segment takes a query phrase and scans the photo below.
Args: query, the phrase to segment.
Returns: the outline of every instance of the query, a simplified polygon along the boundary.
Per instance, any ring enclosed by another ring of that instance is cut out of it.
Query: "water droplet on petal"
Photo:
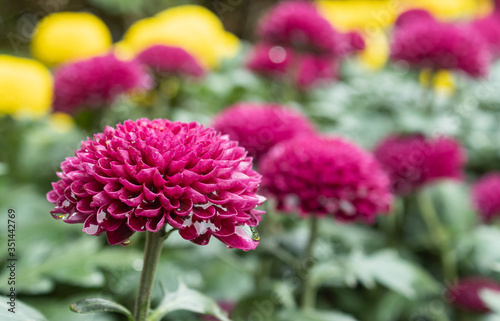
[[[63,220],[67,218],[68,216],[68,214],[55,213],[51,213],[52,216],[57,220]]]

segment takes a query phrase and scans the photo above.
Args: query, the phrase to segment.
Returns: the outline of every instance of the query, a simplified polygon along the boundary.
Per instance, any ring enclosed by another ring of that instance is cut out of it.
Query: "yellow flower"
[[[379,29],[391,25],[397,16],[398,12],[397,6],[394,1],[386,0],[363,0],[341,1],[335,1],[322,0],[316,1],[316,5],[321,14],[337,29],[343,31],[347,31],[355,29],[365,32],[370,31],[365,29]]]
[[[456,88],[455,84],[455,80],[452,73],[446,70],[438,70],[433,76],[433,86],[436,93],[448,96],[453,94]],[[420,73],[420,84],[425,87],[429,87],[430,82],[431,72],[428,68]]]
[[[65,113],[60,112],[56,112],[52,114],[51,114],[49,119],[50,123],[51,126],[54,131],[58,133],[69,133],[75,127],[75,123],[73,118],[69,115]]]
[[[109,50],[112,42],[111,35],[107,27],[101,19],[89,13],[79,12],[60,12],[49,15],[42,19],[36,29],[31,46],[32,53],[35,58],[50,66],[56,65],[69,60],[79,59],[101,54]]]
[[[203,65],[208,68],[214,68],[222,58],[229,58],[235,56],[239,48],[239,39],[231,33],[225,31],[221,22],[216,15],[204,7],[193,5],[185,5],[172,8],[159,13],[153,17],[140,20],[131,26],[126,33],[117,50],[127,54],[132,52],[136,54],[150,46],[156,44],[161,44],[181,47],[191,54]]]
[[[440,19],[445,20],[454,20],[460,18],[471,18],[475,16],[478,10],[479,6],[477,0],[404,0],[402,7],[402,11],[413,8],[422,8],[427,10]]]
[[[363,64],[370,70],[376,70],[384,67],[390,55],[389,41],[385,32],[385,28],[391,25],[396,19],[398,12],[398,8],[392,1],[386,0],[370,0],[334,1],[321,0],[316,2],[316,5],[321,14],[338,30],[344,32],[356,30],[362,34],[366,44],[365,50],[360,54],[360,58]]]
[[[49,112],[52,100],[53,80],[49,70],[42,64],[34,60],[5,55],[0,55],[0,114],[11,114],[9,115],[39,117]]]

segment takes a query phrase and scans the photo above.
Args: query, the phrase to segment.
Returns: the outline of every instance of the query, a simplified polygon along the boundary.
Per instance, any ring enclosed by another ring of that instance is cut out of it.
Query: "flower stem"
[[[165,231],[157,232],[152,232],[146,231],[146,240],[144,258],[139,287],[136,299],[134,315],[136,321],[146,321],[149,313],[152,290],[157,266],[163,245],[164,242],[168,235]]]
[[[310,310],[314,308],[315,304],[315,299],[316,295],[315,290],[315,286],[312,284],[309,271],[312,264],[314,252],[313,251],[315,241],[318,235],[318,219],[314,214],[310,220],[310,233],[309,238],[305,252],[304,279],[304,290],[302,300],[302,310]]]
[[[436,246],[440,251],[441,262],[444,278],[449,281],[453,281],[456,277],[456,270],[454,254],[449,242],[449,238],[445,229],[442,225],[439,219],[432,200],[425,191],[421,191],[417,196],[417,201],[419,205],[422,217],[427,227]]]

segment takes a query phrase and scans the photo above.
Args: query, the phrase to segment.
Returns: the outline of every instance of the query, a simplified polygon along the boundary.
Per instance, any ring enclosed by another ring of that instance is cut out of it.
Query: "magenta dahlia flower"
[[[269,77],[280,77],[286,74],[292,59],[292,51],[283,47],[271,45],[265,43],[261,43],[256,46],[253,51],[247,64],[248,69],[258,74]]]
[[[256,194],[261,176],[252,169],[252,159],[246,155],[245,149],[214,130],[195,123],[184,123],[158,119],[151,121],[146,118],[117,124],[116,128],[107,127],[104,131],[85,141],[75,155],[66,159],[61,165],[60,180],[52,184],[53,188],[47,195],[48,200],[55,205],[52,215],[57,218],[63,218],[66,223],[83,223],[83,231],[91,236],[106,233],[109,245],[123,244],[136,232],[157,232],[169,225],[178,231],[182,238],[201,245],[207,244],[212,235],[230,247],[246,250],[254,249],[259,243],[247,230],[259,223],[262,212],[256,209],[265,199]]]
[[[99,108],[110,104],[120,95],[135,90],[144,90],[149,89],[152,85],[152,80],[140,64],[134,61],[124,61],[117,59],[112,53],[104,56],[94,57],[89,59],[67,64],[57,69],[54,76],[54,98],[53,107],[55,111],[60,111],[73,114],[83,108]]]
[[[337,56],[344,53],[344,39],[319,12],[312,2],[301,1],[283,1],[274,6],[261,22],[258,31],[259,36],[265,41],[273,44],[291,48],[300,52]]]
[[[338,79],[339,67],[337,61],[333,59],[314,56],[312,55],[307,55],[302,58],[298,67],[298,73],[295,77],[296,84],[299,88],[306,89],[321,83],[327,83]]]
[[[489,312],[490,310],[479,296],[481,290],[487,289],[500,292],[500,284],[492,279],[484,277],[468,277],[458,280],[458,282],[449,288],[447,292],[447,297],[454,306],[461,309],[476,312]]]
[[[136,59],[147,66],[153,71],[161,75],[172,75],[200,77],[205,73],[204,69],[196,59],[182,48],[163,45],[155,45],[146,49],[139,54]]]
[[[390,136],[381,141],[375,149],[375,155],[391,178],[393,190],[396,194],[402,195],[406,195],[421,187],[426,184],[433,182],[440,179],[461,179],[463,176],[463,169],[466,159],[465,151],[457,140],[445,137],[439,137],[434,139],[430,139],[420,134],[403,136]]]
[[[287,107],[275,104],[257,103],[239,103],[229,107],[215,118],[212,125],[214,129],[228,135],[233,140],[238,141],[241,146],[248,150],[249,154],[257,160],[261,158],[268,150],[278,143],[295,137],[299,135],[309,135],[315,132],[313,126],[306,117]]]
[[[478,212],[486,223],[499,216],[500,216],[500,172],[493,172],[483,177],[475,183],[472,187],[472,199],[475,207]]]
[[[389,211],[392,201],[389,178],[372,155],[353,144],[340,138],[331,138],[312,136],[301,136],[277,145],[270,150],[261,160],[259,164],[263,179],[263,187],[265,192],[278,200],[278,209],[291,210],[298,208],[303,216],[315,215],[322,216],[330,215],[341,221],[349,221],[360,220],[367,223],[373,223],[377,215]]]
[[[488,46],[492,55],[495,57],[500,57],[500,13],[496,12],[492,14],[483,18],[477,19],[470,23],[470,27],[477,32],[478,35],[484,39]]]
[[[344,37],[346,37],[346,42],[348,46],[346,53],[348,55],[361,51],[365,49],[366,45],[365,41],[363,37],[360,33],[355,31],[352,31],[345,34],[344,33]]]
[[[437,21],[432,15],[431,13],[426,10],[422,9],[412,9],[404,12],[399,15],[395,22],[395,27],[398,28],[404,27],[408,25],[414,24],[431,23],[436,23]]]
[[[449,24],[439,23],[428,23],[426,20],[404,25],[396,30],[393,41],[391,45],[391,59],[398,61],[404,61],[417,68],[428,68],[433,70],[446,69],[457,70],[462,71],[472,77],[483,77],[487,75],[491,59],[491,55],[488,46],[482,38],[477,36],[477,33],[469,28],[461,27]]]

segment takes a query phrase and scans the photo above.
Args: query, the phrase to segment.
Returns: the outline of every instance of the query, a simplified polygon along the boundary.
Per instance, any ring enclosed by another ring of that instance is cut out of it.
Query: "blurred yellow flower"
[[[398,12],[397,6],[394,1],[386,0],[362,0],[340,1],[318,0],[316,3],[317,8],[326,19],[337,29],[343,31],[347,31],[355,29],[365,32],[370,31],[364,29],[377,29],[391,25],[396,19]]]
[[[104,53],[110,49],[112,42],[111,34],[104,22],[94,15],[83,12],[59,12],[47,16],[41,20],[35,31],[31,46],[32,53],[35,58],[50,66],[56,65],[69,60],[84,58]]]
[[[318,0],[316,5],[321,14],[338,30],[345,32],[353,30],[359,31],[365,40],[366,46],[365,50],[360,54],[360,58],[363,64],[370,70],[376,70],[384,67],[390,55],[389,41],[385,32],[385,28],[391,25],[395,20],[398,13],[398,9],[394,2],[389,0],[366,0],[336,1]]]
[[[455,80],[453,75],[450,71],[446,70],[441,70],[437,71],[434,75],[431,75],[431,71],[428,68],[420,73],[420,84],[425,87],[429,87],[431,79],[429,78],[433,77],[432,84],[436,93],[449,96],[453,94],[456,88],[455,84]]]
[[[422,8],[427,10],[440,19],[445,20],[453,20],[461,18],[471,18],[477,15],[480,5],[479,3],[485,1],[471,0],[404,0],[401,10],[402,11],[413,8]]]
[[[51,114],[49,119],[51,127],[52,127],[55,132],[60,133],[67,133],[71,131],[74,127],[75,125],[74,119],[69,115],[65,113],[60,112],[56,112],[52,114]]]
[[[161,44],[181,47],[195,57],[204,67],[209,68],[216,67],[221,59],[233,57],[238,52],[239,46],[239,39],[234,35],[225,31],[221,22],[214,13],[203,7],[194,5],[184,5],[165,10],[153,17],[140,20],[133,24],[127,31],[116,50],[123,53],[124,56],[129,56],[131,53],[136,54],[148,47],[155,44]]]
[[[18,116],[24,116],[39,117],[49,112],[52,100],[53,80],[50,72],[44,65],[34,60],[5,55],[0,55],[0,114],[8,114]]]

